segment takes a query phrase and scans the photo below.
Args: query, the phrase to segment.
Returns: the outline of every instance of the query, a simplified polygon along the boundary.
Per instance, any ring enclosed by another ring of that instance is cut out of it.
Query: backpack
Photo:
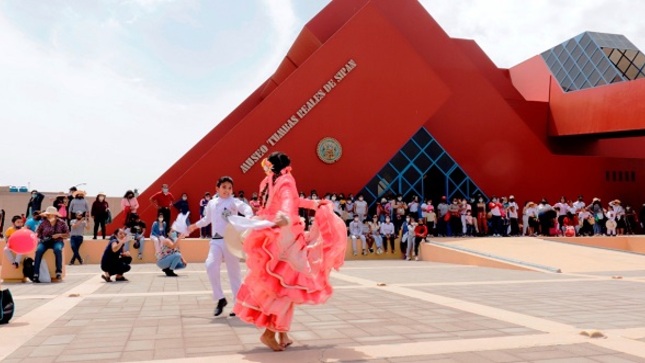
[[[34,259],[30,257],[27,257],[23,262],[23,273],[24,277],[33,280],[34,270]]]
[[[10,291],[7,289],[1,291],[0,296],[0,324],[6,324],[10,321],[14,314],[15,308],[13,299]]]

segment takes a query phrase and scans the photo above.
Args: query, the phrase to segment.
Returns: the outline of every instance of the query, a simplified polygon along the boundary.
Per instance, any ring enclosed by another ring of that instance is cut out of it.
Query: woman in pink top
[[[130,214],[137,213],[139,206],[136,196],[132,190],[128,190],[121,201],[121,206],[122,210],[125,214],[126,218],[126,223],[130,222]]]
[[[329,274],[332,268],[337,269],[343,264],[347,240],[347,230],[344,221],[333,212],[333,204],[329,201],[304,200],[299,198],[295,180],[291,174],[290,159],[284,154],[275,151],[261,163],[268,175],[260,185],[260,208],[257,215],[276,224],[272,227],[252,231],[244,240],[243,248],[247,256],[246,261],[249,271],[236,297],[236,304],[233,310],[240,319],[266,329],[259,340],[274,351],[281,351],[293,343],[287,334],[290,329],[295,304],[321,304],[332,296],[332,288],[329,282]],[[304,225],[298,215],[298,208],[316,209],[315,221],[310,232],[305,232]]]

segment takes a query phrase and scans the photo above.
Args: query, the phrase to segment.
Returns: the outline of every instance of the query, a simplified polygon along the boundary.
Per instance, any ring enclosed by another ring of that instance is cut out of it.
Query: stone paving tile
[[[367,362],[371,363],[384,361],[390,363],[432,362],[475,363],[518,363],[522,362],[543,363],[595,363],[599,362],[626,363],[645,362],[645,359],[601,348],[591,344],[574,344],[568,345],[490,351],[466,352],[419,356],[412,356],[377,359],[354,360],[350,363]]]
[[[71,268],[70,268],[63,282],[49,283],[42,283],[36,284],[29,281],[25,282],[6,281],[2,282],[3,288],[9,288],[14,296],[18,297],[22,296],[37,295],[57,295],[72,288],[77,286],[86,280],[86,274],[74,274],[70,273]]]
[[[508,286],[500,285],[470,286],[446,286],[418,287],[418,289],[431,293],[452,297],[512,311],[549,319],[583,328],[603,329],[641,327],[645,321],[645,291],[641,283],[615,280],[605,281],[586,281],[572,282],[516,284],[510,292]]]
[[[460,282],[503,281],[544,280],[560,280],[572,277],[560,274],[552,274],[530,271],[505,270],[489,268],[475,268],[467,266],[457,267],[450,265],[426,262],[408,261],[401,261],[397,268],[383,269],[378,261],[364,261],[361,269],[340,269],[343,274],[386,283],[427,283]]]
[[[645,277],[645,269],[641,270],[637,270],[619,271],[611,271],[589,272],[585,272],[585,275],[604,276],[612,276],[635,277]]]
[[[388,284],[419,282],[413,289],[576,325],[581,324],[586,328],[644,327],[645,307],[641,302],[645,295],[641,283],[615,280],[562,281],[562,275],[477,268],[423,262],[387,261],[347,262],[341,274],[375,281],[373,286],[363,286],[334,277],[335,295],[325,305],[296,307],[291,334],[297,344],[290,351],[306,351],[357,347],[390,346],[402,343],[417,343],[475,339],[533,335],[538,340],[544,333],[521,326],[398,294],[375,286],[386,277]],[[51,299],[20,299],[21,296],[65,294],[68,290],[85,281],[102,284],[93,295],[80,297],[77,305],[27,341],[7,358],[6,362],[107,362],[152,360],[197,357],[217,361],[217,356],[266,353],[266,349],[259,341],[260,330],[237,319],[226,316],[230,310],[228,306],[223,317],[212,317],[214,305],[203,264],[192,264],[177,280],[164,277],[154,265],[135,265],[129,283],[106,284],[98,280],[97,266],[73,266],[68,280],[61,284],[16,284],[10,287],[19,301],[18,310],[23,309],[21,316]],[[645,360],[589,344],[575,344],[532,348],[388,358],[365,360],[359,353],[351,356],[357,362],[574,362],[641,362]],[[473,285],[423,286],[423,283],[472,281]],[[526,280],[553,280],[553,282],[534,282],[506,284],[480,284],[484,282],[522,281]],[[226,273],[222,273],[224,285],[227,289]]]
[[[16,308],[14,313],[14,317],[17,318],[22,316],[43,305],[50,301],[52,299],[20,299],[16,301]],[[15,289],[8,285],[6,286],[12,291],[12,295]]]

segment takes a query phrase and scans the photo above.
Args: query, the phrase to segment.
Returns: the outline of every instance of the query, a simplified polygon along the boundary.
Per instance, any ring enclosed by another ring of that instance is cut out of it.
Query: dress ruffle
[[[246,261],[249,271],[237,296],[234,311],[241,320],[276,331],[288,331],[291,323],[293,304],[322,304],[331,297],[333,289],[329,281],[329,275],[332,269],[338,269],[343,265],[346,246],[346,227],[343,221],[333,212],[332,205],[324,203],[317,208],[315,216],[316,222],[311,232],[305,232],[301,222],[297,220],[290,226],[282,228],[270,228],[254,231],[245,238],[243,247],[247,256]]]

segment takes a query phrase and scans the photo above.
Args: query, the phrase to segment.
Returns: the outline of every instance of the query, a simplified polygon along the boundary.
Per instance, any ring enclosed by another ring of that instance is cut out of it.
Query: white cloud
[[[453,1],[421,0],[422,4],[451,37],[474,39],[499,67],[511,67],[587,30],[623,34],[638,46],[645,46],[645,25],[632,15],[645,12],[645,2],[625,0],[610,1],[602,0],[526,0],[522,1],[508,0],[467,0]]]
[[[270,37],[271,52],[261,66],[255,73],[254,79],[257,81],[257,86],[263,81],[267,79],[271,76],[286,55],[289,49],[296,37],[300,29],[297,28],[299,22],[297,17],[291,0],[262,0],[272,27],[274,32]]]
[[[49,191],[65,190],[71,185],[86,182],[90,194],[102,190],[112,195],[120,195],[127,188],[136,187],[143,189],[178,159],[237,104],[239,96],[223,94],[212,97],[208,103],[194,104],[175,103],[155,97],[155,92],[143,86],[135,80],[121,76],[99,62],[88,59],[81,61],[63,52],[57,52],[31,40],[0,18],[0,41],[7,55],[0,58],[0,65],[3,87],[0,87],[0,126],[3,136],[0,148],[3,169],[12,172],[2,173],[0,185],[26,185],[29,181],[32,187]]]

